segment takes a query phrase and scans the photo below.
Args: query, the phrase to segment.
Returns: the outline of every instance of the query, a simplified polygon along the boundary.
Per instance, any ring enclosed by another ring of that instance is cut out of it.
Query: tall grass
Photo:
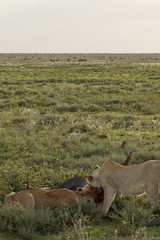
[[[31,240],[35,236],[39,234],[47,235],[52,234],[57,234],[60,232],[65,232],[68,227],[73,227],[74,231],[72,233],[73,237],[78,237],[78,239],[88,239],[86,230],[87,228],[86,224],[94,217],[95,219],[99,216],[97,210],[94,211],[95,205],[90,206],[90,205],[83,206],[82,208],[78,207],[72,207],[65,206],[57,207],[53,209],[50,208],[42,209],[36,211],[32,209],[25,209],[20,206],[15,206],[10,205],[6,206],[1,206],[0,211],[0,231],[14,233],[21,237],[25,240]]]

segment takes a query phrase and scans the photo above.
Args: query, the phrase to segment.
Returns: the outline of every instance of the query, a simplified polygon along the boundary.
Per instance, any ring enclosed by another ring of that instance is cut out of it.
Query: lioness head
[[[83,197],[85,201],[90,202],[98,203],[102,203],[104,199],[104,193],[102,188],[98,188],[94,187],[89,184],[87,184],[87,188],[83,187],[84,188],[77,188],[77,191],[83,192],[82,195],[83,193]]]
[[[95,178],[95,177],[91,175],[87,177],[88,185],[89,183],[92,187],[96,188],[96,191],[98,191],[98,189],[101,189],[101,184],[99,178]]]
[[[86,190],[83,188],[78,188],[76,192],[76,194],[81,202],[82,204],[82,202],[84,203],[89,202],[87,203],[92,203],[96,202],[97,197],[97,193],[92,190],[93,191],[89,190],[91,191]]]

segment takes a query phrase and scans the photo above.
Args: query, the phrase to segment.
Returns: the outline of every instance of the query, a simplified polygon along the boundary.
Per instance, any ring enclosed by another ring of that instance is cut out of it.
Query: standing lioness
[[[102,211],[106,215],[115,197],[118,193],[139,195],[138,194],[146,193],[147,196],[154,211],[158,209],[158,189],[160,182],[160,160],[152,160],[139,164],[128,166],[123,166],[114,161],[109,160],[105,162],[88,177],[88,180],[92,186],[104,189],[104,199]]]

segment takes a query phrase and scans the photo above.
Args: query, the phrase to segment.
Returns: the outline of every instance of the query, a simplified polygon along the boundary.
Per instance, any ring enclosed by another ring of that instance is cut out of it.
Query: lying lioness
[[[17,204],[21,205],[26,208],[31,207],[29,208],[34,208],[35,204],[34,198],[32,194],[30,193],[25,192],[21,192],[15,193],[16,192],[11,192],[11,193],[6,195],[4,201],[5,206],[7,204],[12,204],[10,203]]]
[[[145,192],[154,211],[158,209],[158,188],[160,184],[160,160],[152,160],[139,164],[128,166],[123,166],[114,161],[109,160],[105,162],[88,177],[88,180],[91,185],[98,188],[102,188],[104,191],[104,200],[102,210],[103,214],[107,214],[110,207],[115,197],[118,193],[139,195]]]
[[[72,191],[68,189],[50,189],[36,188],[32,188],[17,193],[11,194],[13,193],[9,194],[5,197],[4,203],[10,203],[15,202],[20,204],[26,207],[28,202],[28,206],[32,204],[32,200],[27,197],[31,195],[31,196],[34,200],[34,206],[32,206],[36,209],[47,207],[52,207],[59,206],[65,204],[72,206],[75,205],[81,205],[86,203],[87,202],[94,202],[97,196],[94,192],[82,191],[84,190],[78,191]]]

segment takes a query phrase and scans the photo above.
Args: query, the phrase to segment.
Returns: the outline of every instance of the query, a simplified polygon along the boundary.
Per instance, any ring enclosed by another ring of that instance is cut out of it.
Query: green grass
[[[131,150],[135,153],[130,163],[137,163],[152,159],[160,159],[160,54],[154,54],[0,54],[0,168],[1,172],[0,179],[0,199],[3,200],[5,194],[14,191],[19,191],[22,183],[27,182],[34,186],[44,186],[50,184],[54,186],[71,176],[87,175],[94,169],[95,165],[103,163],[107,159],[113,159],[123,164],[126,157]],[[117,222],[111,223],[111,233],[104,231],[105,221],[97,221],[95,225],[91,222],[89,226],[94,231],[92,237],[100,232],[100,235],[108,234],[108,239],[114,239],[114,233],[117,228]],[[68,234],[67,230],[61,233],[64,239]],[[47,240],[55,237],[46,237]]]

